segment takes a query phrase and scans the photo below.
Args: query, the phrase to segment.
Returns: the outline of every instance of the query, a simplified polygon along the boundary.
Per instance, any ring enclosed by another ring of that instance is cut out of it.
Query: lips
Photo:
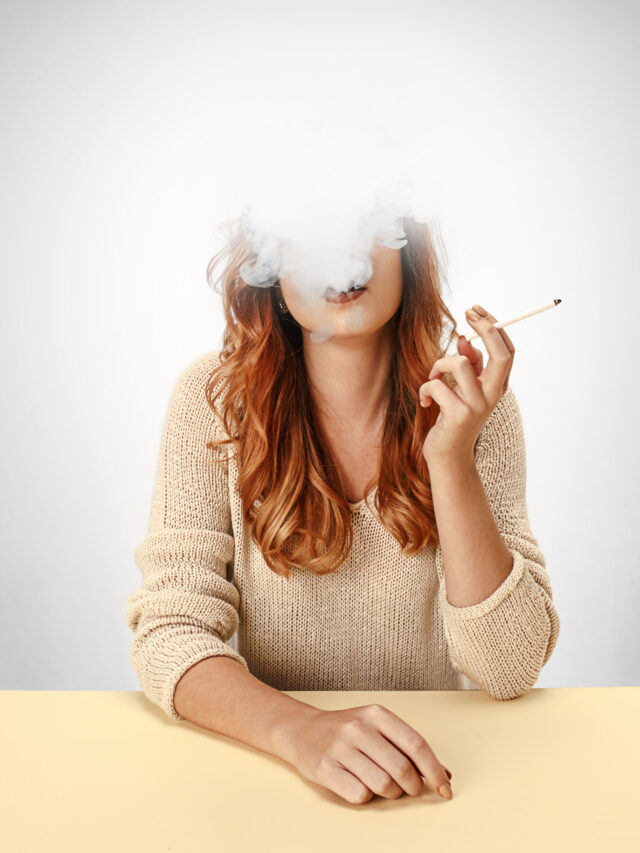
[[[360,288],[346,292],[342,291],[338,291],[333,288],[328,288],[325,292],[325,300],[331,303],[338,304],[352,301],[358,298],[366,291],[366,287],[360,287]]]

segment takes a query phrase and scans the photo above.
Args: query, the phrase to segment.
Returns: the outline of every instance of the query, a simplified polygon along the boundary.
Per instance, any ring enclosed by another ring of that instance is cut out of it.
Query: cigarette
[[[505,321],[497,322],[493,324],[494,328],[499,329],[527,318],[536,314],[555,307],[561,303],[562,299],[554,299],[549,302],[529,311],[516,316]],[[478,333],[475,333],[466,339],[470,341],[476,338],[481,337]]]

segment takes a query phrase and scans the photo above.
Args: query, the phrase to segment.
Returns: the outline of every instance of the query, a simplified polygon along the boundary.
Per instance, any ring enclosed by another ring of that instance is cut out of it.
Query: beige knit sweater
[[[355,543],[347,560],[336,573],[322,576],[292,568],[289,581],[269,570],[243,519],[235,459],[225,464],[210,464],[215,450],[205,448],[208,441],[225,435],[223,425],[206,402],[205,384],[219,356],[216,350],[195,360],[183,371],[174,386],[164,424],[147,536],[135,550],[135,561],[142,574],[142,585],[128,597],[126,620],[134,635],[129,657],[145,695],[172,719],[182,720],[172,701],[176,685],[185,670],[206,657],[222,655],[234,658],[259,679],[279,690],[426,690],[483,689],[496,700],[512,699],[530,690],[553,651],[560,629],[543,555],[529,526],[526,502],[526,466],[523,428],[517,399],[509,386],[486,422],[474,448],[476,465],[500,531],[514,559],[510,575],[486,600],[467,607],[453,607],[447,599],[440,547],[428,546],[415,556],[402,555],[399,544],[377,518],[371,493],[368,503],[351,504]],[[235,448],[228,444],[216,453],[227,457]]]

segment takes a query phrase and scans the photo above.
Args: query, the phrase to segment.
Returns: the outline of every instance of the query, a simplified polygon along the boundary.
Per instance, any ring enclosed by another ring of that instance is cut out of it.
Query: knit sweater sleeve
[[[248,670],[247,662],[226,642],[238,627],[239,593],[234,584],[227,580],[227,568],[234,556],[234,539],[232,534],[227,479],[227,463],[214,463],[214,458],[223,458],[234,450],[230,444],[216,450],[205,447],[207,442],[224,434],[224,428],[204,397],[207,380],[217,358],[217,352],[198,359],[186,368],[179,377],[171,394],[162,434],[147,535],[135,550],[134,560],[142,574],[142,586],[128,597],[126,621],[134,636],[130,649],[130,660],[146,696],[172,719],[182,720],[174,706],[174,691],[181,676],[193,665],[204,658],[221,655],[234,658]]]
[[[469,606],[455,607],[447,599],[441,547],[436,548],[436,565],[440,583],[439,595],[445,630],[453,665],[497,701],[515,698],[527,692],[535,683],[543,666],[547,663],[558,639],[560,623],[554,604],[544,556],[530,528],[526,500],[526,462],[524,433],[520,409],[513,391],[509,385],[480,432],[474,451],[476,465],[497,526],[513,558],[510,574],[487,599]]]

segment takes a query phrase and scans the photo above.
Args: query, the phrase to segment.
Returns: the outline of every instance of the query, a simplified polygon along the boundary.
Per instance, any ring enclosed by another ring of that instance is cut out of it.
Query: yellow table
[[[0,848],[5,853],[168,851],[194,853],[201,851],[364,851],[506,853],[566,851],[640,851],[640,687],[534,689],[519,699],[497,703],[480,691],[406,692],[289,692],[295,697],[327,710],[378,702],[391,709],[424,735],[441,761],[452,771],[453,800],[445,801],[426,786],[423,795],[390,800],[378,796],[364,805],[352,805],[324,788],[308,781],[282,760],[187,722],[170,720],[139,692],[1,691],[2,743]]]

